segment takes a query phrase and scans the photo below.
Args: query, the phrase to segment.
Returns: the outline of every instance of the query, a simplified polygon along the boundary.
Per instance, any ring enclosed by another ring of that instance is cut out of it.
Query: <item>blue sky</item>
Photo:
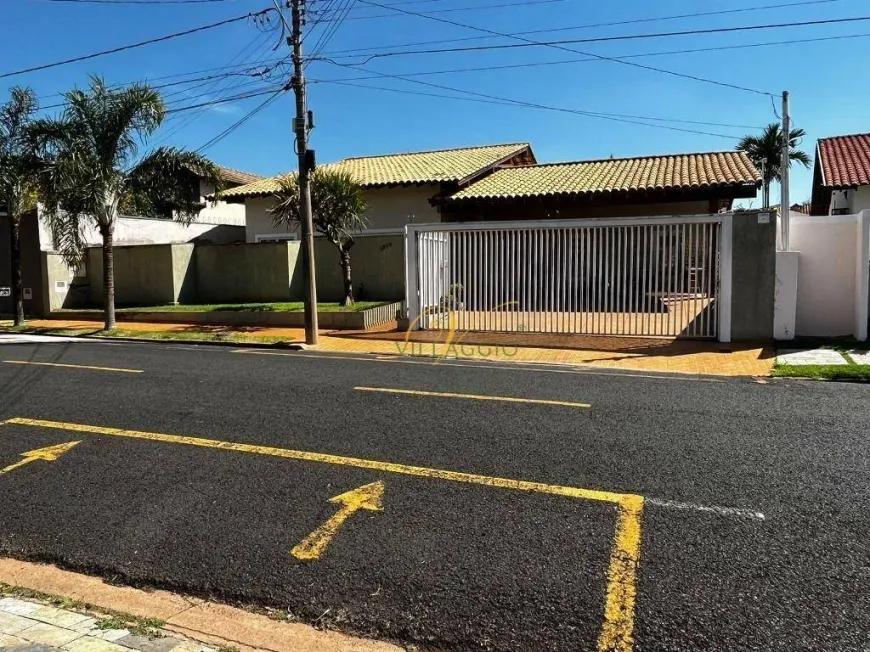
[[[731,149],[741,135],[776,119],[771,97],[600,60],[420,76],[415,79],[476,93],[572,110],[739,125],[735,127],[664,122],[658,124],[732,137],[676,131],[556,111],[420,95],[459,95],[453,92],[395,79],[374,78],[350,83],[382,87],[376,90],[327,82],[377,74],[406,75],[419,72],[546,63],[585,57],[546,46],[367,58],[340,51],[440,40],[486,36],[473,30],[357,3],[321,53],[339,64],[316,60],[309,65],[310,107],[317,117],[311,143],[321,163],[352,156],[503,142],[531,141],[539,162]],[[812,156],[817,137],[870,131],[870,89],[858,79],[870,55],[869,21],[808,27],[576,44],[565,46],[606,57],[783,41],[789,44],[731,50],[636,57],[629,61],[776,94],[790,89],[794,122],[809,133],[803,146]],[[170,5],[60,3],[43,0],[2,0],[0,74],[183,30],[271,6],[268,0],[238,0]],[[235,64],[245,66],[287,55],[277,33],[263,33],[255,25],[241,22],[186,37],[84,62],[1,79],[2,86],[31,85],[46,106],[59,102],[56,93],[87,82],[87,74],[99,74],[112,84],[151,79],[156,84],[207,75],[203,70]],[[412,12],[475,8],[432,14],[444,19],[509,33],[800,2],[796,0],[618,0],[596,3],[580,0],[403,0],[396,6]],[[870,14],[865,0],[829,0],[812,4],[721,15],[573,29],[525,36],[534,40],[577,39],[862,16]],[[275,174],[295,167],[290,129],[293,100],[287,93],[205,152],[217,163],[262,174]],[[264,96],[174,114],[154,141],[195,149],[212,139],[269,97]],[[267,81],[241,76],[177,84],[164,89],[170,108],[246,93],[279,83],[278,68]],[[793,202],[809,198],[812,170],[794,169]],[[488,37],[476,40],[414,47],[424,49],[519,43],[515,40]],[[322,22],[305,40],[311,50],[326,23]],[[813,42],[809,39],[866,34],[850,39]],[[311,9],[327,7],[329,0],[312,0]],[[372,0],[390,5],[400,0]]]

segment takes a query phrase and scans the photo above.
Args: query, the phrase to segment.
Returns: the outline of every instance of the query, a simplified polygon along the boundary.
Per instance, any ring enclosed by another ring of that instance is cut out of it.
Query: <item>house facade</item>
[[[755,197],[761,182],[760,174],[744,152],[728,151],[646,157],[639,157],[518,166],[499,170],[438,201],[443,221],[555,219],[713,214],[730,210],[735,199]]]
[[[401,232],[406,224],[440,222],[441,217],[437,199],[452,194],[500,168],[535,163],[535,157],[528,143],[517,143],[421,152],[350,158],[323,166],[324,169],[347,171],[362,185],[368,206],[366,234]],[[253,242],[297,238],[297,233],[274,225],[270,210],[274,204],[274,194],[279,188],[278,178],[259,181],[226,191],[221,195],[226,201],[244,203],[246,217],[247,242]]]
[[[811,215],[853,215],[870,208],[870,133],[821,138],[817,144],[813,183],[811,210]]]

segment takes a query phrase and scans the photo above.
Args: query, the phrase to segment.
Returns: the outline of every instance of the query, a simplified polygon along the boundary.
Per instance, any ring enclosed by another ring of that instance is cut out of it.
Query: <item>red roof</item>
[[[819,156],[823,178],[822,186],[829,188],[846,188],[865,185],[870,185],[870,134],[856,134],[822,139],[818,140]]]

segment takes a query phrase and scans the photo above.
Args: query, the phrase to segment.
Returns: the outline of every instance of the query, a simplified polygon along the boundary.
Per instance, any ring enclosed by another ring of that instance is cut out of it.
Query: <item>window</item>
[[[296,233],[288,233],[286,234],[261,234],[255,235],[255,243],[265,242],[294,241],[298,239]]]

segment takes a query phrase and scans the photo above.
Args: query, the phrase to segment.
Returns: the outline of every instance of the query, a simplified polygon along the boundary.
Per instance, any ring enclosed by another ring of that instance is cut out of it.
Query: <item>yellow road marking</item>
[[[81,369],[113,372],[134,373],[143,373],[143,370],[95,366],[57,363],[32,361],[12,360],[4,360],[3,362],[12,364],[31,365]]]
[[[80,442],[78,441],[65,443],[28,451],[20,455],[23,459],[0,470],[0,475],[4,474],[31,463],[39,460],[49,462],[54,462],[63,454],[67,452]]]
[[[630,652],[632,647],[637,568],[639,563],[641,535],[641,517],[644,501],[643,496],[511,479],[327,454],[200,438],[26,418],[13,418],[6,420],[7,424],[37,427],[185,445],[352,467],[419,477],[579,499],[584,499],[615,504],[619,513],[615,540],[611,553],[605,607],[605,622],[598,641],[598,652]]]
[[[400,389],[358,386],[353,389],[361,391],[390,393],[423,396],[480,400],[522,403],[539,404],[570,407],[591,408],[589,404],[583,403],[553,400],[481,395],[455,393]]]
[[[341,509],[321,526],[315,530],[298,545],[291,550],[291,554],[298,559],[305,561],[315,560],[320,557],[337,534],[340,527],[350,516],[360,509],[375,511],[383,511],[382,498],[384,491],[384,484],[381,480],[360,487],[331,498],[329,502],[344,505]]]
[[[640,497],[626,497],[620,505],[615,539],[610,558],[605,607],[605,621],[598,642],[597,652],[631,652],[633,648],[633,628],[636,594],[637,569],[639,564],[641,543],[641,518],[644,500]]]

